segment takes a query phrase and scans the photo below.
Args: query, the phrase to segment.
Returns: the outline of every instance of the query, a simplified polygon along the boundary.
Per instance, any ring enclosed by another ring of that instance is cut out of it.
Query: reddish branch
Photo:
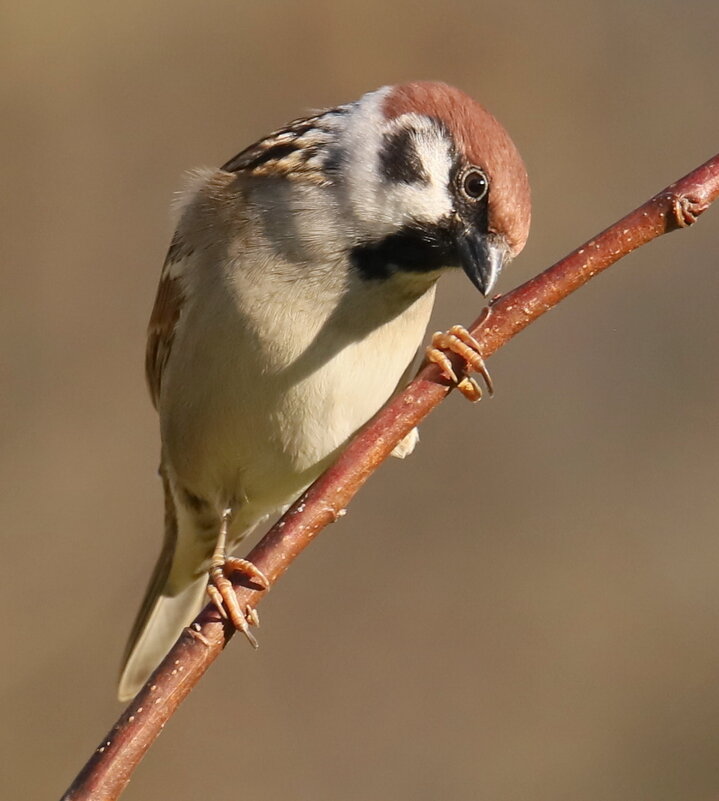
[[[491,304],[491,313],[480,316],[471,330],[488,357],[528,325],[591,278],[638,247],[667,232],[691,225],[719,194],[719,154],[537,276]],[[354,495],[400,440],[446,397],[450,388],[435,366],[425,366],[412,383],[361,430],[336,462],[304,494],[248,555],[273,585],[305,547],[328,524],[340,517]],[[130,706],[124,712],[63,797],[64,801],[111,801],[120,795],[138,763],[173,713],[234,633],[209,606],[183,634]],[[258,605],[263,594],[243,585],[235,586],[241,607]],[[451,356],[459,370],[458,357]]]

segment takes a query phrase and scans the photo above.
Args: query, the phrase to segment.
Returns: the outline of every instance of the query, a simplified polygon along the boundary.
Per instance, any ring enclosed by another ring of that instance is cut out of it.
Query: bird
[[[457,88],[432,80],[379,87],[352,102],[296,119],[241,151],[219,168],[192,171],[175,207],[177,226],[163,266],[148,329],[145,370],[152,400],[159,414],[161,439],[160,474],[165,496],[164,543],[126,648],[118,690],[120,700],[132,699],[207,597],[256,645],[248,626],[257,619],[239,608],[227,576],[239,569],[263,589],[268,583],[257,567],[229,554],[259,524],[288,506],[331,462],[350,438],[407,381],[428,324],[439,277],[459,268],[483,295],[490,295],[502,267],[524,248],[530,225],[530,189],[524,161],[503,126],[484,107]],[[483,366],[476,342],[458,325],[434,338],[428,355],[469,396],[477,397],[476,384],[458,379],[441,348],[459,351],[477,370]],[[394,450],[397,457],[410,453],[418,437],[414,431]]]

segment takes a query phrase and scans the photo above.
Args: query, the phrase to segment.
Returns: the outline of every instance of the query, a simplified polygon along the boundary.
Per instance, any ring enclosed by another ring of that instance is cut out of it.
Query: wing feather
[[[193,253],[184,244],[180,236],[176,232],[170,247],[162,270],[157,293],[148,328],[145,366],[148,385],[154,407],[158,408],[163,373],[172,349],[176,327],[185,299],[180,273],[175,266]]]

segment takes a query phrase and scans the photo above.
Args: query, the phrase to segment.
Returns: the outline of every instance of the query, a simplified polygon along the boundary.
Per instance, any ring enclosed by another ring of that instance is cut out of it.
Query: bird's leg
[[[494,389],[492,380],[480,351],[480,346],[476,339],[461,325],[454,325],[446,332],[437,332],[432,336],[431,344],[426,351],[427,360],[437,365],[446,379],[452,382],[461,393],[472,402],[480,401],[482,395],[482,390],[476,381],[466,374],[471,371],[479,373],[483,378],[490,396],[493,395]],[[461,379],[457,377],[450,359],[444,351],[451,351],[464,359],[465,363],[464,374]],[[490,313],[490,307],[486,307],[482,320],[486,320]]]
[[[227,577],[234,572],[240,572],[266,590],[270,587],[269,581],[261,570],[248,560],[226,555],[226,546],[231,510],[226,508],[222,514],[219,535],[210,565],[207,593],[223,618],[229,619],[238,631],[241,631],[255,649],[259,644],[249,629],[249,625],[259,625],[259,619],[256,610],[249,607],[243,612],[240,607],[231,580]]]

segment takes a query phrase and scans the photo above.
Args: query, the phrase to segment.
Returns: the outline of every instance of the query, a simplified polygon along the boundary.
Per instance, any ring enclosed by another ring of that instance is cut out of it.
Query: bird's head
[[[503,266],[525,246],[530,222],[530,190],[524,163],[505,129],[484,107],[456,88],[437,82],[417,82],[378,89],[351,103],[294,122],[242,152],[224,166],[224,170],[276,177],[329,187],[336,196],[339,211],[350,232],[350,261],[364,280],[381,280],[398,273],[433,275],[444,268],[461,267],[483,295],[490,293]]]
[[[527,240],[530,218],[530,192],[526,171],[521,157],[505,130],[489,112],[461,91],[442,83],[420,82],[384,88],[364,96],[349,115],[342,139],[347,200],[366,237],[353,251],[353,262],[370,278],[383,276],[389,271],[429,271],[447,267],[462,267],[474,285],[485,295],[491,291],[503,265],[521,250]]]

